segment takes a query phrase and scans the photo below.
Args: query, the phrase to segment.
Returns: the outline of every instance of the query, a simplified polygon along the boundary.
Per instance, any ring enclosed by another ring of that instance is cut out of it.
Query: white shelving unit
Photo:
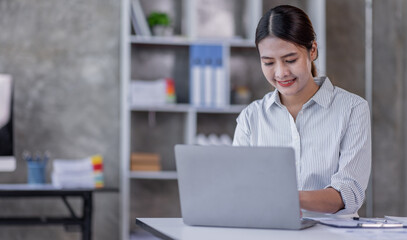
[[[208,44],[221,44],[225,46],[232,47],[255,47],[254,41],[250,40],[238,39],[223,40],[213,39],[201,40],[195,39],[195,40],[182,37],[153,37],[135,36],[131,36],[130,39],[131,43],[137,44],[160,45],[170,45],[189,46],[193,44],[197,44],[201,43]]]
[[[211,114],[215,115],[230,114],[237,114],[246,106],[242,105],[231,105],[221,108],[207,108],[195,107],[188,104],[171,104],[160,106],[144,106],[130,107],[129,87],[131,78],[131,61],[132,47],[135,45],[140,47],[151,45],[173,47],[188,47],[193,44],[219,44],[223,46],[225,50],[224,55],[226,70],[226,80],[230,83],[230,67],[229,63],[230,55],[230,50],[234,48],[254,48],[254,34],[257,23],[263,12],[262,8],[263,4],[263,0],[245,0],[245,7],[244,11],[248,19],[245,26],[247,39],[200,39],[196,31],[196,25],[197,21],[195,11],[197,5],[200,0],[182,0],[183,21],[182,32],[183,37],[149,37],[130,35],[131,23],[130,8],[131,0],[122,0],[121,19],[121,112],[121,139],[120,137],[121,154],[120,158],[121,164],[120,176],[121,194],[121,204],[120,208],[121,216],[121,239],[129,239],[130,235],[129,223],[130,209],[130,201],[137,201],[130,196],[130,182],[139,179],[166,180],[177,180],[177,175],[175,171],[148,172],[130,172],[130,158],[131,130],[138,126],[131,126],[131,118],[132,114],[143,114],[147,113],[149,118],[154,118],[156,113],[164,113],[183,114],[185,119],[184,126],[184,143],[189,144],[193,144],[197,131],[198,114]],[[316,28],[319,45],[319,61],[317,65],[319,71],[325,74],[325,0],[309,0],[308,9],[312,10],[312,14],[311,18]],[[273,2],[273,0],[264,0],[266,2]]]
[[[226,113],[224,114],[231,113],[239,113],[247,106],[245,105],[231,105],[227,107],[217,108],[195,107],[188,104],[166,104],[168,105],[141,106],[131,107],[131,111],[137,111],[158,112],[182,112],[187,113],[191,112],[202,113]]]

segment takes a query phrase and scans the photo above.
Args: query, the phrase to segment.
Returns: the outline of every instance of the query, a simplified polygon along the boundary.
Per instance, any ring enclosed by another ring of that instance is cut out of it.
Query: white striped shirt
[[[340,192],[345,205],[344,209],[340,210],[337,214],[351,214],[356,213],[363,203],[371,169],[371,132],[369,108],[366,100],[354,94],[348,92],[338,87],[334,87],[327,77],[313,79],[321,87],[308,102],[304,104],[295,121],[285,106],[281,102],[277,90],[266,94],[263,99],[255,101],[242,111],[237,119],[237,125],[234,136],[233,145],[238,146],[292,146],[296,153],[296,165],[298,186],[298,190],[316,190],[331,187]]]

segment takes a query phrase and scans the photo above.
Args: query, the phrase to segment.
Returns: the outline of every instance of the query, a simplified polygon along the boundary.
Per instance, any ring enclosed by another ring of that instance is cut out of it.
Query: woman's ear
[[[317,43],[316,41],[313,41],[312,46],[310,52],[310,57],[311,61],[315,61],[316,60],[318,56],[318,52]]]

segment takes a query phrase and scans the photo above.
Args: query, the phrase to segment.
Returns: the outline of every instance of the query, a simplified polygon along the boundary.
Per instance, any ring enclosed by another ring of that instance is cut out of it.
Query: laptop
[[[295,162],[295,154],[293,148],[287,147],[248,147],[214,146],[175,145],[175,154],[182,216],[185,224],[189,225],[204,226],[285,229],[298,230],[313,226],[316,222],[308,219],[301,219],[297,186]]]

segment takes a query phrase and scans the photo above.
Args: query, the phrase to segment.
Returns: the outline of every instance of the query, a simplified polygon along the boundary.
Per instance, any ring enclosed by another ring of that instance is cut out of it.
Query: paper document
[[[403,228],[394,228],[390,229],[384,228],[369,229],[363,228],[329,228],[329,231],[339,235],[343,235],[343,239],[372,240],[406,240],[407,229]]]
[[[321,224],[333,227],[342,228],[401,228],[404,226],[400,222],[388,219],[382,218],[337,218],[333,217],[331,218],[327,218],[321,217],[323,218],[308,218],[317,221]]]
[[[390,216],[385,216],[385,219],[390,220],[401,223],[405,226],[407,227],[407,217]]]

